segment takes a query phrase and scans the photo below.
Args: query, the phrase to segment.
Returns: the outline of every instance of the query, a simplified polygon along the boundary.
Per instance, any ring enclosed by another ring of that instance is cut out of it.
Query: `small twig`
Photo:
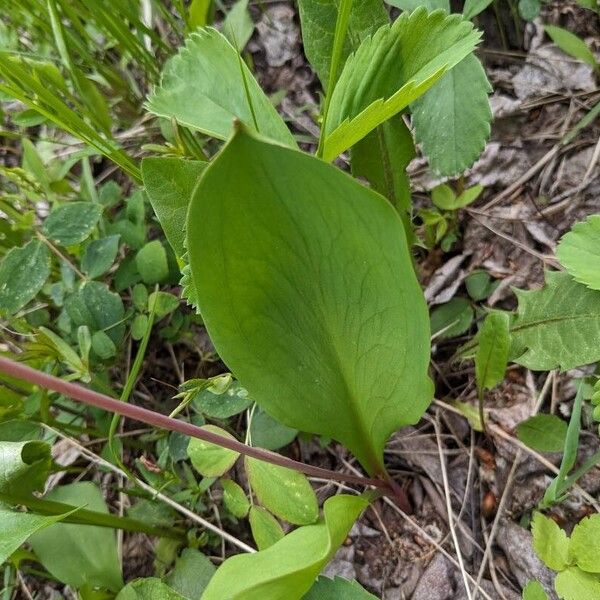
[[[359,485],[376,487],[396,495],[387,482],[381,479],[350,475],[303,463],[273,452],[249,446],[237,440],[228,438],[186,422],[172,418],[136,405],[125,403],[77,384],[68,382],[7,358],[0,356],[0,372],[62,394],[74,400],[163,429],[174,431],[232,450],[246,456],[298,471],[307,475],[354,483]]]

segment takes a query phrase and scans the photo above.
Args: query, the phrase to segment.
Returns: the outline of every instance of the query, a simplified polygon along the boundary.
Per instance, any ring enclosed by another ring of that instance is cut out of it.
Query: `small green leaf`
[[[507,366],[510,348],[509,318],[508,314],[501,312],[491,312],[486,318],[478,334],[479,345],[475,358],[475,365],[477,386],[481,390],[492,389],[503,380]]]
[[[533,580],[529,581],[523,590],[523,600],[549,600],[549,598],[545,591],[543,587],[538,581]]]
[[[149,317],[144,314],[138,314],[134,319],[131,326],[131,335],[134,340],[141,340],[144,336],[148,326],[149,322]]]
[[[59,523],[35,534],[30,539],[33,550],[43,566],[57,579],[76,589],[86,585],[105,587],[115,592],[121,589],[123,585],[115,532],[109,528],[97,526]],[[109,512],[99,488],[91,482],[79,482],[56,488],[46,495],[46,499],[76,506],[83,506],[87,509],[106,514]]]
[[[175,118],[181,124],[198,130],[207,135],[218,139],[227,140],[232,134],[234,120],[239,120],[247,126],[284,145],[295,147],[296,143],[285,123],[262,90],[250,71],[235,49],[221,33],[211,28],[203,28],[192,33],[179,53],[167,62],[163,72],[161,84],[148,99],[147,109],[154,114],[169,119]]]
[[[246,457],[245,462],[247,476],[251,488],[262,505],[278,517],[296,525],[307,525],[313,523],[318,518],[318,504],[316,496],[306,476],[299,472],[252,458]]]
[[[403,10],[411,12],[421,7],[425,7],[429,12],[440,9],[443,10],[447,13],[450,13],[450,0],[386,0],[387,3]]]
[[[302,600],[377,600],[377,597],[368,592],[356,581],[352,581],[339,577],[331,578],[320,576],[308,593],[304,596]]]
[[[16,551],[32,534],[58,522],[70,513],[54,516],[44,516],[8,510],[0,505],[0,565],[4,563],[12,553]]]
[[[575,224],[569,232],[562,237],[556,250],[556,256],[567,271],[577,282],[581,283],[594,290],[600,290],[600,215],[591,215],[584,221]]]
[[[114,344],[119,344],[123,336],[125,329],[123,321],[125,313],[123,303],[119,295],[110,291],[104,283],[94,281],[90,281],[77,291],[66,299],[65,304],[66,311],[76,327],[87,325],[92,332],[103,331],[110,337]]]
[[[283,447],[288,445],[295,439],[298,432],[297,430],[286,426],[274,419],[267,413],[261,409],[257,409],[253,415],[250,428],[250,435],[253,446],[264,448],[268,450],[278,450]]]
[[[592,573],[600,573],[600,515],[594,514],[581,520],[575,527],[572,533],[570,544],[570,555],[574,558],[577,565],[581,570]]]
[[[248,408],[253,403],[247,392],[238,382],[232,382],[224,391],[216,390],[213,388],[205,389],[194,396],[193,403],[195,408],[200,412],[209,417],[217,419],[226,419],[239,413]]]
[[[85,273],[92,279],[96,278],[108,271],[112,265],[118,252],[120,235],[112,235],[101,239],[92,241],[86,246],[81,263],[81,270]]]
[[[193,465],[198,472],[205,477],[219,477],[228,471],[236,461],[240,453],[196,438],[191,438],[187,451]],[[230,433],[214,425],[204,425],[202,429],[218,434],[230,439],[236,439]]]
[[[216,570],[209,558],[197,550],[190,548],[185,548],[177,559],[173,570],[165,580],[165,581],[172,589],[180,594],[185,598],[191,600],[200,600],[202,594]],[[163,600],[163,596],[155,598],[157,600]],[[142,600],[146,600],[146,595]]]
[[[243,50],[250,39],[254,30],[254,24],[248,10],[248,0],[237,0],[228,12],[221,28],[222,32],[234,48],[240,52]]]
[[[422,95],[449,69],[455,66],[471,52],[479,41],[480,35],[469,22],[456,15],[447,15],[441,11],[429,13],[424,9],[419,9],[410,14],[405,12],[391,25],[383,26],[371,37],[365,39],[355,53],[349,57],[332,93],[330,106],[323,132],[322,154],[325,161],[331,161],[342,152],[354,145],[376,127],[400,112]]]
[[[484,188],[480,184],[467,189],[457,196],[448,185],[443,184],[432,189],[432,201],[436,206],[442,210],[446,210],[451,211],[460,209],[474,202],[481,194]]]
[[[147,304],[147,309],[149,312],[154,308],[155,317],[157,320],[163,318],[167,315],[176,310],[179,305],[179,299],[172,294],[160,291],[150,293]]]
[[[222,479],[221,484],[223,488],[223,501],[226,508],[237,518],[243,518],[247,515],[250,508],[250,503],[243,489],[237,483],[230,479]]]
[[[362,496],[337,495],[326,500],[324,504],[324,518],[314,525],[298,528],[267,549],[254,554],[237,555],[226,560],[217,571],[206,589],[202,600],[264,600],[268,598],[301,598],[310,588],[318,575],[345,539],[355,520],[369,503]]]
[[[551,25],[547,25],[543,28],[556,45],[565,53],[595,68],[600,67],[594,55],[583,40],[574,34],[563,28]]]
[[[135,580],[127,584],[116,596],[116,600],[190,600],[181,595],[157,578],[143,578]]]
[[[284,537],[284,532],[277,520],[264,508],[256,506],[251,506],[249,514],[249,520],[253,537],[260,552],[273,545]]]
[[[475,301],[480,301],[488,298],[497,286],[497,284],[492,281],[488,273],[484,270],[475,270],[465,278],[465,286],[470,297]]]
[[[522,18],[528,21],[534,20],[539,14],[541,10],[541,0],[519,0],[518,8],[520,14]]]
[[[172,157],[150,157],[142,159],[141,171],[145,188],[154,211],[176,256],[181,257],[185,252],[184,244],[186,215],[194,187],[207,164],[200,161],[193,161]]]
[[[10,315],[14,314],[34,298],[43,286],[50,273],[50,256],[48,248],[39,240],[32,240],[24,246],[19,248],[11,248],[0,263],[0,312]]]
[[[18,496],[25,496],[34,491],[42,491],[50,469],[51,462],[50,447],[46,442],[38,441],[28,441],[20,442],[0,441],[0,492]]]
[[[472,52],[445,75],[429,90],[412,104],[411,109],[416,141],[422,144],[424,153],[429,159],[430,166],[433,171],[450,176],[461,173],[475,162],[484,148],[491,131],[492,112],[489,103],[488,96],[492,89],[482,64]],[[462,201],[468,203],[466,198]]]
[[[145,284],[154,284],[159,283],[168,277],[169,271],[166,252],[163,246],[159,240],[153,240],[145,245],[138,252],[135,258],[137,269]]]
[[[97,331],[92,334],[92,348],[97,355],[103,360],[106,360],[115,356],[117,352],[116,346],[111,338],[103,331]]]
[[[188,215],[187,238],[192,278],[204,322],[218,353],[257,403],[286,426],[331,437],[347,445],[371,474],[382,471],[383,448],[390,434],[405,424],[417,422],[431,399],[432,387],[426,371],[429,363],[429,325],[423,293],[417,284],[401,221],[388,201],[334,167],[304,153],[263,142],[241,129],[205,172],[198,185]]]
[[[465,0],[463,11],[463,17],[470,20],[485,10],[494,0]]]
[[[567,432],[567,423],[555,415],[547,414],[539,414],[528,419],[522,422],[517,426],[516,431],[518,438],[529,447],[540,452],[558,452],[563,450]]]
[[[431,313],[431,327],[432,337],[439,339],[445,339],[455,337],[464,333],[468,330],[473,320],[474,312],[470,303],[466,298],[455,297],[448,302],[434,308]]]
[[[569,553],[569,540],[564,530],[559,527],[556,522],[537,511],[534,515],[532,523],[533,545],[536,552],[541,560],[550,568],[555,571],[561,571],[567,568],[570,564]]]
[[[64,246],[69,246],[81,243],[89,237],[99,220],[102,213],[102,205],[94,203],[77,201],[63,204],[53,209],[44,222],[42,230],[47,237],[59,245]]]
[[[569,567],[569,568],[557,574],[555,581],[555,588],[558,595],[561,600],[590,600],[600,598],[600,579],[593,574],[587,573],[576,567]]]

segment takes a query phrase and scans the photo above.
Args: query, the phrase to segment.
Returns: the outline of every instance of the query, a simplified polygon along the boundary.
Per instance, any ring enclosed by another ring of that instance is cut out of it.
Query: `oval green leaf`
[[[42,231],[45,235],[57,244],[63,246],[68,246],[80,243],[89,237],[101,216],[102,212],[102,205],[94,203],[77,201],[61,205],[52,210],[44,222]]]
[[[318,504],[316,496],[306,476],[300,472],[262,461],[246,457],[245,462],[247,476],[251,488],[262,505],[278,517],[296,525],[307,525],[313,523],[318,518]]]
[[[226,508],[237,518],[243,518],[247,515],[250,508],[250,503],[243,489],[237,483],[230,479],[224,479],[220,481],[223,488],[223,501]]]
[[[418,421],[432,397],[432,386],[427,374],[429,359],[429,325],[426,304],[415,276],[401,220],[390,204],[381,195],[369,190],[338,169],[306,154],[267,143],[240,130],[205,172],[197,188],[188,213],[187,237],[192,278],[203,318],[218,353],[254,399],[276,419],[293,428],[334,438],[349,447],[371,475],[382,471],[383,448],[390,434],[400,427]]]
[[[524,421],[517,426],[516,431],[518,438],[529,447],[540,452],[558,452],[563,450],[567,432],[567,423],[555,415],[547,414],[538,414]]]
[[[239,456],[238,452],[196,438],[192,438],[187,449],[188,455],[193,465],[198,472],[205,477],[219,477],[228,471],[233,465]],[[230,433],[214,425],[204,425],[202,429],[221,435],[230,439],[236,439]]]
[[[266,549],[274,544],[284,537],[284,533],[278,521],[264,508],[256,506],[252,506],[249,515],[249,519],[252,535],[260,552]]]

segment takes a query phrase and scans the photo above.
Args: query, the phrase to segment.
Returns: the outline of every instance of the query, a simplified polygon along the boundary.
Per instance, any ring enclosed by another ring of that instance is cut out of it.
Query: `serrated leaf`
[[[591,215],[584,221],[575,224],[570,231],[561,238],[556,250],[556,256],[567,271],[577,282],[581,283],[594,290],[600,290],[600,215]]]
[[[531,526],[533,538],[533,545],[536,552],[539,557],[547,566],[555,571],[561,571],[568,567],[570,563],[569,556],[569,540],[564,530],[559,527],[556,522],[537,511],[534,515]]]
[[[493,91],[478,57],[471,53],[445,75],[429,90],[411,106],[412,120],[415,130],[416,141],[422,144],[424,153],[429,159],[430,169],[446,176],[451,176],[461,173],[475,162],[483,149],[490,134],[492,114],[487,94]]]
[[[112,235],[100,239],[91,241],[86,247],[81,262],[81,269],[89,278],[93,279],[98,277],[108,271],[114,262],[118,252],[120,235]]]
[[[30,539],[33,550],[41,563],[54,577],[76,589],[86,585],[105,587],[113,591],[119,591],[123,586],[115,532],[109,528],[97,526],[59,523],[35,534]],[[76,506],[85,506],[86,509],[108,514],[108,509],[99,488],[90,482],[80,482],[54,488],[45,499]]]
[[[547,25],[543,28],[553,41],[562,51],[576,59],[581,61],[597,69],[599,65],[594,55],[583,40],[576,35],[565,29],[560,27]]]
[[[549,600],[549,598],[545,591],[543,587],[538,581],[533,580],[529,581],[523,590],[523,600]]]
[[[442,11],[429,13],[424,9],[418,9],[411,14],[403,13],[391,26],[383,26],[371,37],[364,40],[356,52],[349,57],[332,94],[330,108],[324,130],[323,157],[328,162],[359,141],[376,127],[401,111],[423,94],[449,69],[455,66],[472,51],[480,39],[480,35],[471,24],[457,15],[448,16]]]
[[[298,528],[267,549],[254,554],[237,555],[226,560],[210,582],[201,600],[265,600],[265,598],[301,598],[313,584],[317,576],[345,539],[354,522],[368,503],[362,496],[337,495],[326,500],[324,504],[324,517],[316,524]]]
[[[575,527],[571,536],[569,552],[581,570],[592,573],[600,573],[600,515],[594,514],[581,520]]]
[[[516,431],[518,438],[529,447],[540,452],[558,452],[563,450],[567,431],[567,423],[555,415],[547,414],[538,414],[522,422],[517,426]]]
[[[46,442],[38,441],[26,441],[22,442],[0,441],[0,492],[7,494],[19,496],[25,496],[34,491],[42,491],[50,469],[51,462],[50,447]]]
[[[448,13],[450,12],[450,4],[449,0],[386,0],[386,3],[406,11],[412,12],[418,8],[423,7],[430,11],[441,9]]]
[[[102,205],[91,202],[82,202],[78,201],[63,204],[53,209],[44,222],[42,230],[46,236],[57,244],[63,246],[68,246],[78,244],[87,239],[95,227],[102,213]]]
[[[230,479],[222,479],[221,484],[223,488],[223,501],[226,508],[237,518],[244,518],[250,509],[250,503],[243,489],[237,483]]]
[[[368,592],[356,581],[350,581],[341,577],[336,577],[332,579],[321,575],[308,593],[303,598],[303,600],[377,600],[377,597]]]
[[[583,571],[576,567],[569,567],[569,568],[557,574],[555,581],[555,589],[558,595],[561,600],[584,600],[600,598],[600,579],[594,575]]]
[[[28,538],[36,532],[56,523],[66,517],[69,513],[53,516],[45,516],[28,513],[12,511],[0,506],[0,564],[4,563],[12,553],[16,551]]]
[[[129,583],[116,595],[116,600],[187,600],[181,595],[164,583],[158,578],[150,577],[152,578],[140,578]]]
[[[480,390],[491,390],[503,380],[507,366],[510,348],[509,318],[508,314],[501,312],[492,312],[486,317],[477,337],[479,344],[475,358],[476,383]]]
[[[284,532],[277,520],[264,508],[257,506],[252,506],[249,513],[249,521],[253,537],[260,552],[264,550],[281,540],[284,536]]]
[[[142,160],[141,171],[145,188],[154,211],[176,256],[181,257],[185,252],[184,244],[185,238],[185,221],[193,190],[200,176],[206,167],[206,162],[186,160],[181,158],[169,157],[149,157]]]
[[[207,169],[195,193],[188,216],[188,244],[193,281],[205,324],[217,351],[254,400],[278,420],[292,428],[331,437],[347,445],[371,474],[382,471],[383,447],[392,431],[419,419],[431,398],[431,383],[426,374],[429,361],[429,327],[425,300],[415,277],[400,219],[386,200],[332,166],[308,155],[266,143],[241,130]]]
[[[219,477],[228,471],[233,465],[239,456],[239,453],[234,451],[197,438],[191,438],[187,449],[188,455],[193,465],[198,472],[205,477]],[[201,428],[230,439],[235,439],[230,433],[214,425],[205,425]]]
[[[48,248],[39,240],[32,240],[21,248],[12,248],[4,257],[0,265],[0,313],[11,315],[15,313],[33,299],[42,288],[50,273],[50,256]]]
[[[574,281],[567,272],[546,272],[546,285],[541,289],[529,291],[515,290],[519,303],[516,317],[511,328],[513,344],[511,354],[516,362],[530,369],[547,371],[558,368],[566,370],[594,362],[600,360],[600,294]]]
[[[239,120],[247,126],[276,141],[288,146],[295,147],[294,139],[284,122],[258,84],[239,54],[221,33],[212,28],[202,28],[191,34],[187,39],[184,47],[179,50],[178,54],[167,62],[163,72],[161,83],[147,101],[147,109],[154,114],[169,119],[173,118],[183,125],[193,128],[218,139],[227,140],[232,134],[234,120]]]
[[[327,90],[335,30],[338,11],[338,3],[333,0],[299,0],[298,5],[302,31],[303,45],[306,56],[318,76],[325,91]],[[380,0],[362,0],[358,2],[353,2],[349,18],[347,35],[341,58],[342,66],[350,52],[358,48],[362,40],[371,35],[380,27],[389,22],[389,16]]]
[[[247,476],[250,486],[260,503],[271,512],[280,518],[297,525],[307,525],[315,522],[318,517],[318,504],[316,496],[306,476],[299,472],[252,458],[246,457],[245,462]]]

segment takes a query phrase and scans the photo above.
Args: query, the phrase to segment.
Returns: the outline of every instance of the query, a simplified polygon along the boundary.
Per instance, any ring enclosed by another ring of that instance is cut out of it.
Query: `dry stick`
[[[333,480],[352,483],[364,486],[373,486],[391,493],[402,503],[402,499],[390,486],[388,482],[378,479],[346,474],[303,463],[269,451],[249,446],[241,442],[217,434],[186,422],[175,419],[135,405],[125,403],[89,389],[80,385],[68,382],[7,358],[0,356],[0,372],[54,391],[81,402],[111,412],[160,428],[175,431],[231,450],[246,456],[298,471],[310,476],[321,477]]]

